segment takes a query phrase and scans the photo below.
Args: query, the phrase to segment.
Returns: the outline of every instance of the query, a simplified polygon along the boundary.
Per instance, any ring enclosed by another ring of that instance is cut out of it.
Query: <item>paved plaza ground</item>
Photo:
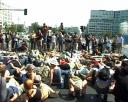
[[[91,86],[88,86],[87,89],[87,95],[86,93],[85,97],[77,97],[79,98],[75,97],[75,98],[68,97],[68,90],[66,89],[60,89],[60,96],[57,98],[50,98],[45,101],[46,102],[101,102],[101,99],[98,99],[96,95],[97,95],[96,90],[95,92],[95,88],[94,90]],[[114,96],[111,94],[109,94],[108,97],[108,102],[116,102],[114,100]]]

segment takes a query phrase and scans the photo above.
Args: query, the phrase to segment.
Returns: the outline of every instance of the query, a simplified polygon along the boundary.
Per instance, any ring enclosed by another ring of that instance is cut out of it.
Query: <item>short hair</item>
[[[32,64],[28,64],[26,67],[26,71],[30,71],[35,70],[35,66]]]
[[[30,90],[33,86],[33,81],[30,79],[26,79],[23,84],[24,84],[24,88],[28,90]]]

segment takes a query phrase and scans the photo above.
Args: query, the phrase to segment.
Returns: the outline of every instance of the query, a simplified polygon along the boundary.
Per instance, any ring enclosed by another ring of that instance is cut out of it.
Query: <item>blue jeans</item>
[[[53,80],[53,82],[58,83],[56,84],[60,87],[62,85],[61,82],[62,84],[61,77],[65,78],[64,79],[64,88],[68,88],[69,78],[69,76],[70,70],[63,70],[59,68],[60,69],[55,69],[54,73],[53,77],[54,75]]]

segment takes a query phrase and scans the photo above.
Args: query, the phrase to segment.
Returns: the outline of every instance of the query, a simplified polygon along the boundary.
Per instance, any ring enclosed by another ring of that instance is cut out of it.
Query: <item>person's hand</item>
[[[18,68],[16,69],[17,73],[20,73],[20,69]]]
[[[11,75],[11,78],[14,78],[14,75]]]
[[[8,102],[14,102],[14,100],[10,99],[9,98]]]

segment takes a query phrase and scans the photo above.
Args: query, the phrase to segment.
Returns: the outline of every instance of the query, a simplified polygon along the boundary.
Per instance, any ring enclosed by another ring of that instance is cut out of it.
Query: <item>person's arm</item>
[[[18,94],[17,93],[13,94],[13,96],[10,100],[9,98],[9,102],[13,102],[18,98]]]
[[[50,84],[52,84],[53,78],[54,69],[50,69]]]
[[[13,63],[10,63],[11,67],[16,70],[20,68],[14,66]]]

